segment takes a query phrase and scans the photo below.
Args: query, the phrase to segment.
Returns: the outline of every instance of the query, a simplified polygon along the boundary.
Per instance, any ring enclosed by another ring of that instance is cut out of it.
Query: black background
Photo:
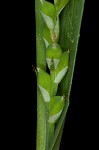
[[[3,49],[4,55],[3,63],[4,65],[4,70],[5,70],[3,83],[4,89],[4,93],[2,99],[4,106],[2,113],[3,119],[5,121],[2,121],[4,129],[2,129],[3,133],[2,139],[4,139],[3,147],[7,146],[7,148],[13,149],[17,148],[19,149],[36,150],[36,111],[37,107],[36,100],[36,76],[31,67],[36,65],[36,56],[35,23],[35,2],[33,1],[17,1],[9,3],[10,7],[8,7],[8,3],[4,4],[4,8],[2,14],[4,15],[3,20],[5,21],[4,26],[4,31],[2,28],[4,39]],[[98,56],[98,51],[97,44],[98,46],[97,38],[98,34],[97,21],[98,20],[97,13],[97,6],[96,2],[86,1],[82,22],[79,42],[77,55],[74,74],[72,87],[71,92],[70,101],[70,105],[68,111],[64,129],[61,143],[60,148],[61,150],[78,149],[90,147],[94,146],[94,150],[97,142],[93,142],[96,137],[97,132],[96,128],[97,124],[96,110],[97,112],[96,103],[97,105],[98,96],[96,99],[97,89],[96,85],[98,85],[97,80],[97,72],[96,68],[98,59],[95,57]]]

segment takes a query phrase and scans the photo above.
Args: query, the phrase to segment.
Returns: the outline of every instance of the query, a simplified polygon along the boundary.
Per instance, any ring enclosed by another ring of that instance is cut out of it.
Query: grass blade
[[[83,12],[84,4],[85,0],[70,0],[70,1],[66,7],[63,10],[60,17],[60,36],[59,43],[61,47],[62,47],[64,51],[69,50],[70,52],[70,60],[69,69],[67,74],[64,78],[59,86],[59,89],[58,94],[61,95],[65,95],[67,100],[64,110],[60,119],[57,124],[57,125],[54,138],[53,137],[53,141],[51,145],[50,150],[58,150],[59,148],[63,128],[61,127],[63,126],[66,115],[67,110],[69,105],[69,99],[70,93],[72,82],[73,75],[75,62],[77,50],[78,42],[79,38],[79,34],[81,25],[81,21]],[[57,143],[57,139],[59,139],[58,141]],[[55,146],[56,145],[58,146]]]

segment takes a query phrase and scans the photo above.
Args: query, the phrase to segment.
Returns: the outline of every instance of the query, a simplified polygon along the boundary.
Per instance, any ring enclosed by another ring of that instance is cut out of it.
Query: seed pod
[[[50,96],[51,84],[51,80],[50,75],[41,69],[38,69],[37,77],[38,81],[38,85],[40,89],[42,96],[45,102],[49,102],[50,100]]]
[[[56,8],[57,14],[59,15],[62,10],[66,5],[69,1],[70,0],[54,0],[54,4]]]
[[[69,59],[69,51],[65,52],[64,52],[61,57],[60,62],[57,68],[52,72],[51,79],[53,79],[53,82],[59,84],[65,75],[68,69]]]
[[[47,48],[46,53],[46,58],[47,64],[49,68],[49,69],[54,68],[56,69],[60,61],[60,60],[62,53],[61,46],[60,48],[59,44],[55,43],[51,43]]]
[[[47,1],[44,1],[42,4],[41,9],[41,13],[46,24],[49,29],[53,29],[54,28],[54,24],[56,19],[56,10],[55,6],[51,3]]]
[[[59,118],[61,114],[65,104],[64,96],[60,97],[62,96],[54,96],[56,97],[52,97],[50,103],[49,117],[49,120],[48,120],[51,124],[56,123],[56,122]]]

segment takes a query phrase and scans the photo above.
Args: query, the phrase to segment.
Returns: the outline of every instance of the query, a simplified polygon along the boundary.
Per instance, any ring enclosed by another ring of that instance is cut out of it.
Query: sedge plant
[[[35,0],[36,23],[36,46],[37,64],[37,68],[36,72],[37,76],[37,139],[36,150],[59,150],[60,143],[65,120],[66,114],[69,104],[69,99],[72,81],[75,62],[78,42],[81,23],[84,5],[84,0],[53,0],[53,3],[49,1],[45,0]]]

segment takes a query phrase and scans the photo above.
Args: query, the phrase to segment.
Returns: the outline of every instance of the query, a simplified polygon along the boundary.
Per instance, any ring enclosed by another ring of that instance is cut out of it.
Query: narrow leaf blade
[[[65,119],[69,104],[69,98],[71,87],[73,75],[75,62],[76,57],[77,49],[78,42],[80,29],[81,25],[81,21],[83,12],[84,4],[85,0],[70,0],[69,2],[63,10],[60,17],[60,37],[59,42],[61,46],[64,51],[69,50],[70,52],[70,56],[69,69],[67,74],[64,78],[59,86],[58,96],[59,95],[65,95],[66,99],[66,104],[64,110],[60,119],[58,123],[56,128],[55,135],[52,141],[53,141],[51,146],[50,149],[51,150],[59,150],[60,140],[61,142],[61,137],[63,129],[61,129],[64,123]],[[57,139],[59,139],[58,141],[57,143]]]

